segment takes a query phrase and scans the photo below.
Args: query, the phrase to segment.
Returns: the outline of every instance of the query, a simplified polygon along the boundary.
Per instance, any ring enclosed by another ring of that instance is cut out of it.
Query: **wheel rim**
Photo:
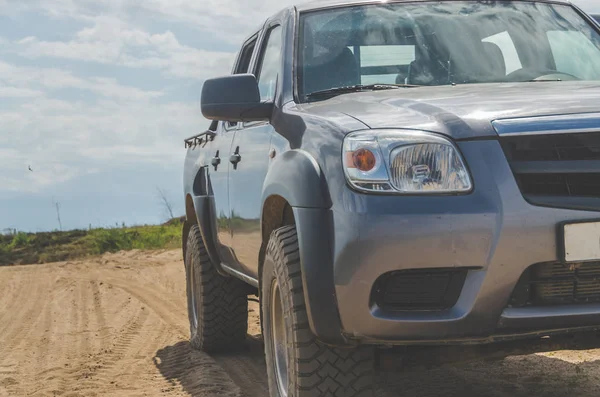
[[[274,358],[275,370],[277,384],[280,396],[286,397],[288,388],[288,368],[287,345],[287,339],[285,321],[279,285],[274,279],[271,290],[271,335]]]
[[[197,307],[196,290],[195,273],[193,264],[190,264],[189,269],[189,289],[190,293],[189,300],[189,307],[191,311],[192,326],[194,330],[197,329],[198,321],[198,312]]]

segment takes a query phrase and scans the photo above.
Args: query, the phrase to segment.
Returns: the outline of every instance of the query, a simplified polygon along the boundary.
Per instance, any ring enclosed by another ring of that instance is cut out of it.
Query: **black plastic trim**
[[[309,323],[312,332],[323,342],[332,345],[348,345],[348,341],[342,336],[342,327],[337,304],[333,273],[332,233],[333,227],[333,217],[330,210],[314,208],[293,208],[299,243],[304,295]]]
[[[277,156],[271,165],[268,173],[265,179],[262,198],[263,204],[270,196],[277,195],[282,197],[293,207],[320,208],[331,208],[331,200],[327,185],[315,159],[310,156],[306,151],[300,150],[289,150]]]
[[[511,165],[515,174],[552,174],[585,173],[600,173],[600,160],[577,160],[575,161],[520,161],[512,162]]]
[[[371,302],[383,310],[393,312],[440,311],[448,310],[455,306],[459,298],[470,268],[432,268],[430,269],[410,269],[386,273],[379,277],[375,283],[371,295]]]
[[[214,205],[211,198],[208,196],[193,196],[194,207],[196,214],[201,235],[207,252],[212,264],[221,272],[220,266],[221,262],[218,252],[216,241],[216,218],[213,216],[214,212]]]
[[[270,119],[273,111],[273,103],[261,102],[261,99],[257,80],[254,75],[246,73],[226,76],[207,80],[203,83],[201,98],[201,110],[204,117],[211,120],[235,122],[258,121]]]
[[[576,197],[554,196],[530,195],[525,194],[524,197],[528,202],[534,205],[555,208],[580,210],[591,211],[600,211],[600,198],[594,197]]]
[[[259,281],[254,278],[243,273],[228,266],[224,264],[219,265],[221,266],[222,271],[254,287],[259,288]]]

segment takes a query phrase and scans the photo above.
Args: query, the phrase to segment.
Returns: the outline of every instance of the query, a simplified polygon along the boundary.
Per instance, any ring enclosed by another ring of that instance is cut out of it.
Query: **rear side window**
[[[238,63],[235,67],[234,74],[244,74],[249,72],[252,56],[256,47],[257,39],[256,37],[245,44],[241,51],[240,57]],[[238,124],[235,122],[227,122],[226,125],[230,128],[234,127]]]
[[[241,54],[238,65],[236,67],[235,74],[241,74],[248,73],[252,56],[256,45],[256,38],[246,44],[242,49]]]
[[[277,84],[277,80],[281,64],[282,38],[282,30],[280,26],[276,26],[268,32],[263,50],[262,58],[260,68],[258,74],[258,81],[262,101],[270,101],[274,99]]]

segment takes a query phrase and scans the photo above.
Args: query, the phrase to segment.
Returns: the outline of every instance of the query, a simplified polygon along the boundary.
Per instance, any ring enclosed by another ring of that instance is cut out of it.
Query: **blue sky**
[[[0,0],[0,231],[10,228],[29,231],[53,230],[59,227],[53,202],[60,202],[63,229],[121,224],[157,223],[167,219],[157,195],[157,187],[165,191],[177,214],[183,213],[182,169],[185,152],[182,139],[204,129],[208,124],[200,114],[199,99],[202,83],[206,78],[228,73],[241,40],[271,14],[295,1],[289,0],[28,0]],[[573,1],[589,12],[600,12],[600,3],[596,0]]]
[[[244,37],[261,24],[262,20],[291,2],[277,0],[255,1],[221,0],[52,0],[0,0],[0,232],[7,228],[31,231],[56,229],[58,225],[53,203],[60,202],[63,229],[122,224],[157,223],[167,219],[157,195],[157,187],[165,191],[177,214],[183,213],[182,170],[184,155],[183,138],[202,131],[209,123],[200,115],[199,98],[203,79],[229,72],[237,49]]]

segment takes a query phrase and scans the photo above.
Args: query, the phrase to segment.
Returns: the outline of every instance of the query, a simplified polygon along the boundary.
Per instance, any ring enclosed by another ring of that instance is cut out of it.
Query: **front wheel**
[[[274,231],[269,241],[262,274],[261,303],[265,349],[270,395],[274,397],[315,397],[319,396],[352,397],[373,397],[373,350],[367,347],[343,348],[328,346],[320,342],[312,333],[309,327],[303,292],[298,244],[295,226],[287,226]]]

